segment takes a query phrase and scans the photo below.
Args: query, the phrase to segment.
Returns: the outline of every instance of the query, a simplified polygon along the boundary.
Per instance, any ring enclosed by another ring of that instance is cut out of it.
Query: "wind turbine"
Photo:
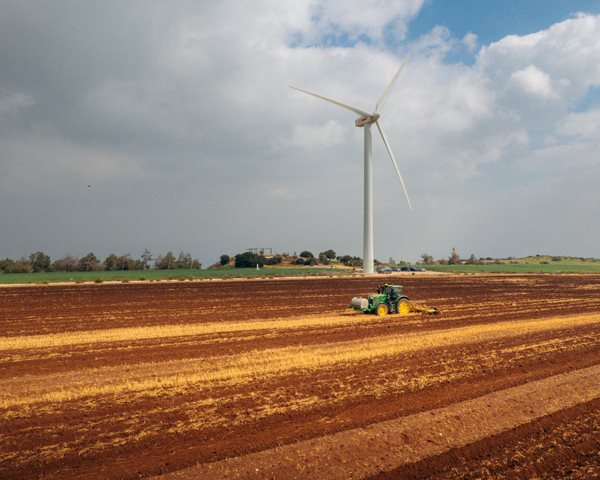
[[[409,208],[412,209],[411,203],[405,185],[389,143],[379,122],[382,110],[408,58],[408,55],[404,60],[381,97],[376,104],[374,112],[370,113],[362,109],[289,84],[289,87],[339,106],[359,115],[355,122],[355,127],[364,128],[364,213],[363,236],[363,273],[373,273],[374,269],[373,240],[373,216],[372,163],[372,144],[371,125],[375,124],[379,132],[394,167],[399,178],[407,200]]]

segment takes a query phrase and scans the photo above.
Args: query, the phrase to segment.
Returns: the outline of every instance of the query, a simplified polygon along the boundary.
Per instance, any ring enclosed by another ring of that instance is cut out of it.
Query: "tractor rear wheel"
[[[410,311],[410,304],[408,300],[406,299],[402,299],[398,302],[397,307],[397,312],[401,315],[407,315]]]
[[[388,306],[384,303],[380,303],[376,308],[376,315],[379,316],[383,316],[387,314],[389,310]]]

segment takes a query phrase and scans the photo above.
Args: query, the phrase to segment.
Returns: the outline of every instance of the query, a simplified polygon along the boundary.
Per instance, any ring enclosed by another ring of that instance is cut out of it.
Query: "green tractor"
[[[411,312],[411,304],[407,296],[403,292],[403,287],[399,285],[393,285],[385,284],[377,288],[377,293],[369,294],[368,298],[354,297],[351,302],[350,308],[362,311],[367,314],[375,314],[379,316],[396,313],[402,315],[406,315]]]

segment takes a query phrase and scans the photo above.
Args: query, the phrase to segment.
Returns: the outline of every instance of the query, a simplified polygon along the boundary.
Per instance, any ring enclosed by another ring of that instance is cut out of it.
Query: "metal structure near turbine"
[[[379,121],[382,110],[408,58],[407,56],[381,97],[376,104],[375,109],[372,113],[356,107],[307,90],[289,85],[294,89],[344,108],[360,115],[355,121],[356,127],[364,128],[364,217],[363,240],[363,273],[374,273],[373,234],[373,196],[372,163],[372,141],[371,126],[375,124],[379,132],[402,186],[410,209],[412,209],[411,203],[405,185],[389,143]]]

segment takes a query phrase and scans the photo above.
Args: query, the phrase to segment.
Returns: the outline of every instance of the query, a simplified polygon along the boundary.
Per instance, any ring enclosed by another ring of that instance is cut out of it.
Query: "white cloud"
[[[31,50],[12,52],[33,73],[16,80],[0,70],[0,87],[28,82],[27,92],[1,96],[0,112],[20,120],[0,135],[0,160],[2,167],[0,202],[7,206],[20,190],[43,202],[49,188],[59,191],[91,177],[109,183],[119,192],[128,181],[132,195],[122,208],[149,222],[131,229],[131,214],[114,219],[115,243],[138,245],[141,231],[150,237],[156,210],[170,227],[161,229],[165,248],[172,248],[203,248],[206,262],[227,249],[243,248],[241,230],[259,244],[266,236],[276,249],[335,247],[359,255],[362,190],[362,130],[354,128],[352,113],[288,89],[289,82],[371,110],[397,69],[409,45],[402,44],[393,52],[383,45],[388,34],[398,43],[423,1],[330,2],[268,0],[256,2],[231,1],[165,5],[149,2],[142,8],[121,4],[120,10],[103,5],[91,16],[83,6],[55,7],[65,17],[58,37],[52,15],[35,29],[19,28],[34,40],[0,36],[0,49],[12,44]],[[435,255],[446,254],[450,247],[477,238],[482,246],[475,254],[511,254],[487,235],[491,213],[499,217],[508,232],[515,204],[526,214],[532,198],[544,198],[548,212],[554,207],[551,189],[581,190],[579,198],[591,198],[581,172],[597,172],[599,111],[573,113],[572,109],[592,85],[600,85],[600,16],[580,15],[530,35],[506,37],[490,45],[481,45],[475,65],[452,64],[445,56],[456,47],[474,52],[479,46],[474,33],[456,40],[443,25],[416,40],[411,58],[388,101],[381,120],[396,155],[416,210],[405,212],[401,189],[375,129],[374,133],[376,204],[382,216],[376,227],[377,257],[417,258],[425,248]],[[415,224],[409,233],[383,217],[386,205]],[[523,253],[532,253],[537,237],[524,238]],[[205,228],[217,217],[230,220],[215,229]],[[63,52],[67,38],[71,56],[50,56],[47,52]],[[348,226],[358,232],[356,238],[338,234]],[[311,218],[312,229],[298,224],[298,218]],[[551,215],[537,212],[541,222],[553,222]],[[89,238],[103,238],[101,230],[90,229]],[[514,204],[503,201],[508,190],[514,193]],[[99,207],[93,213],[100,218],[108,215]],[[34,217],[35,211],[13,209]],[[496,251],[482,250],[491,244]]]
[[[584,95],[590,86],[600,85],[600,16],[579,14],[574,17],[555,24],[544,30],[524,36],[511,35],[489,45],[482,47],[478,55],[477,63],[480,69],[485,72],[493,83],[493,88],[503,88],[515,72],[526,70],[533,66],[555,81],[552,87],[566,105],[571,105]]]
[[[469,32],[463,37],[462,41],[465,46],[469,52],[473,52],[477,47],[478,43],[478,37],[475,33]]]
[[[562,135],[570,137],[579,137],[583,139],[600,142],[600,109],[594,109],[593,111],[570,113],[560,120],[557,128],[557,132]]]
[[[302,32],[309,44],[329,36],[339,37],[343,35],[350,40],[355,40],[364,35],[374,41],[380,41],[383,36],[385,27],[391,24],[394,26],[396,38],[403,39],[406,33],[408,21],[414,17],[422,7],[424,0],[407,0],[400,2],[393,0],[376,0],[368,2],[361,0],[334,0],[325,2],[312,2],[309,8],[310,16],[312,21],[310,27]]]
[[[419,54],[433,57],[438,60],[444,57],[453,47],[456,43],[456,40],[452,37],[448,28],[438,25],[430,32],[421,36],[413,45],[413,50]]]
[[[509,81],[514,84],[519,88],[528,93],[545,98],[556,98],[557,94],[553,91],[550,76],[534,65],[530,65],[526,68],[512,73]]]

